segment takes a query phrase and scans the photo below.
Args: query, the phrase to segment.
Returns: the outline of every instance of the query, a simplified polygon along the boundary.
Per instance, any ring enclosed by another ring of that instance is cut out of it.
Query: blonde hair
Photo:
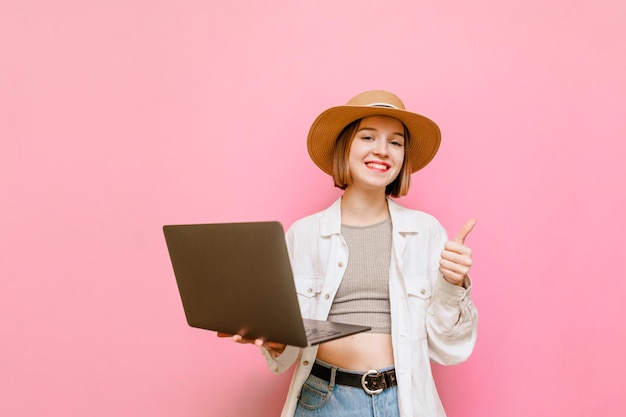
[[[335,148],[333,158],[333,178],[335,187],[345,190],[352,182],[348,163],[351,144],[355,137],[360,125],[362,119],[358,119],[345,127],[339,135],[335,143]],[[404,142],[405,154],[403,164],[400,171],[394,181],[386,187],[385,194],[394,197],[400,197],[406,195],[409,191],[411,171],[410,161],[407,157],[406,152],[410,138],[409,131],[403,123],[404,133]]]

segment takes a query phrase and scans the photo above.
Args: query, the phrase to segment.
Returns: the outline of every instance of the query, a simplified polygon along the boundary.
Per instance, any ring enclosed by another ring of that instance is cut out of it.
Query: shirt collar
[[[394,232],[403,233],[418,233],[418,227],[417,222],[413,221],[411,217],[406,215],[408,210],[391,199],[387,198],[390,215]],[[341,233],[341,196],[322,214],[320,231],[322,236],[328,236]]]
[[[320,231],[322,236],[326,237],[335,234],[340,234],[341,230],[341,197],[339,197],[330,207],[323,212],[321,220],[321,224]]]

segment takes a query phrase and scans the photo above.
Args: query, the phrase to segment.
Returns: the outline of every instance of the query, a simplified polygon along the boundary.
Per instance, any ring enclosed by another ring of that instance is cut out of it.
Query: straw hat
[[[330,108],[320,114],[313,123],[308,134],[307,146],[310,157],[318,167],[328,174],[332,176],[335,143],[342,130],[349,124],[356,120],[370,116],[391,116],[401,121],[409,131],[410,139],[405,155],[411,162],[411,173],[415,172],[426,166],[434,157],[439,147],[441,136],[439,128],[433,121],[421,115],[406,110],[400,98],[390,92],[379,90],[374,90],[361,93],[354,97],[345,105]]]

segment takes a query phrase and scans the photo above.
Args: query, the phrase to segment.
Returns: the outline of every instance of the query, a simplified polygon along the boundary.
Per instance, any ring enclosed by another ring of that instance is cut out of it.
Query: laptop
[[[261,338],[267,341],[302,347],[313,345],[370,330],[371,327],[307,319],[302,318],[282,225],[274,220],[264,222],[164,225],[163,230],[187,322],[191,327],[233,334],[240,334],[243,338],[254,339]]]

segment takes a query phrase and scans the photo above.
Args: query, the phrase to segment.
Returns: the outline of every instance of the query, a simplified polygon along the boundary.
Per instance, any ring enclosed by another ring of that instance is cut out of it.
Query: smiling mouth
[[[384,171],[388,170],[390,167],[390,166],[385,164],[372,162],[368,162],[370,163],[366,163],[366,166],[370,168]]]

